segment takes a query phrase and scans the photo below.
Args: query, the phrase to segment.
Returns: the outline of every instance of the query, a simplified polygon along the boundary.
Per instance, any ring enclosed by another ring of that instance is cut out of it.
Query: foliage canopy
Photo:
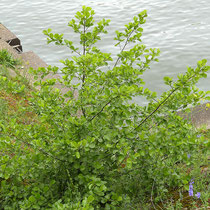
[[[34,78],[40,78],[34,84],[40,87],[38,91],[34,91],[27,97],[28,105],[24,107],[17,107],[20,113],[34,113],[33,118],[28,121],[22,121],[10,117],[7,124],[3,123],[7,117],[0,119],[0,146],[1,150],[0,165],[1,186],[0,191],[0,203],[6,209],[104,209],[122,209],[127,207],[132,203],[142,203],[147,201],[149,196],[155,197],[157,201],[165,196],[169,188],[186,186],[191,178],[180,165],[191,165],[187,154],[195,154],[201,147],[206,150],[206,143],[204,138],[198,138],[193,126],[176,114],[177,110],[198,104],[201,99],[207,99],[207,93],[198,89],[196,84],[200,78],[205,77],[210,67],[206,65],[206,60],[199,61],[196,68],[188,67],[186,74],[179,74],[176,81],[169,77],[164,77],[164,82],[171,88],[159,97],[155,93],[144,87],[142,74],[149,69],[150,63],[158,61],[159,49],[152,48],[148,49],[142,43],[141,38],[143,30],[142,26],[146,21],[147,13],[144,11],[135,16],[131,22],[126,25],[124,31],[116,31],[116,49],[120,49],[115,61],[109,53],[104,53],[95,45],[101,39],[99,35],[107,33],[106,28],[110,21],[104,19],[95,24],[94,19],[94,11],[89,7],[83,6],[81,12],[77,12],[74,18],[67,24],[80,38],[80,47],[75,46],[73,42],[64,38],[62,34],[52,33],[50,29],[44,31],[49,43],[53,42],[57,45],[64,45],[70,49],[73,55],[68,59],[62,61],[64,68],[50,67],[33,70]],[[148,104],[143,106],[133,103],[132,99],[137,96],[143,96],[148,100]],[[62,77],[58,79],[44,79],[48,74],[55,74],[62,71]],[[59,83],[69,90],[64,93],[54,86]],[[6,86],[9,81],[1,75],[0,82]]]

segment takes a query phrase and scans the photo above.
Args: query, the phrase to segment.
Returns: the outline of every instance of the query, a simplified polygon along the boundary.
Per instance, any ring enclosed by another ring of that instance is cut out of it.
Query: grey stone
[[[192,108],[191,109],[189,113],[184,113],[181,111],[177,113],[181,116],[181,117],[194,125],[198,128],[204,126],[206,126],[207,129],[210,129],[210,108],[209,108],[205,105],[210,104],[210,102],[207,102],[205,103]]]
[[[22,50],[22,48],[20,40],[7,28],[2,24],[0,24],[0,39],[4,40],[6,42],[11,46],[19,46],[18,48],[16,47],[15,49],[19,49],[17,50],[21,52]]]

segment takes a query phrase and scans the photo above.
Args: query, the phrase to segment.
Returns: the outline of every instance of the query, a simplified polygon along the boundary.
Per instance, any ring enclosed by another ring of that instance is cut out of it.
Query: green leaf
[[[34,196],[30,196],[29,199],[30,202],[32,203],[36,202],[36,200]]]
[[[92,203],[95,199],[93,195],[89,195],[91,196],[88,196],[87,202],[90,203]]]
[[[80,156],[80,153],[78,152],[76,152],[76,156],[79,160]]]

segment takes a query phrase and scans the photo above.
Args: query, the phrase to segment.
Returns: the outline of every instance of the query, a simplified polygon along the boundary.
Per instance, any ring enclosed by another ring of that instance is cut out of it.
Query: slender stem
[[[86,53],[86,40],[84,40],[83,45],[83,55],[87,54]],[[86,25],[85,27],[86,22],[84,19],[84,26],[83,31],[84,37],[85,39],[86,31]],[[84,67],[83,69],[83,76],[82,81],[84,85],[85,80],[85,76]]]
[[[129,39],[134,31],[135,31],[135,29],[131,32],[129,33],[131,34],[129,34],[123,47],[120,52],[120,54],[123,52],[128,43]],[[116,67],[120,59],[119,55],[118,57],[113,67],[113,68]],[[102,92],[103,91],[105,86],[104,86],[101,91]],[[104,84],[108,81],[106,80]],[[120,46],[120,48],[121,48],[121,47]]]
[[[83,91],[86,75],[85,77],[85,73],[84,62],[83,64],[83,68],[82,83],[82,91],[81,100],[83,100],[83,92],[85,91]],[[83,54],[85,57],[86,53],[86,40],[85,40],[83,42]],[[86,21],[85,19],[84,21],[84,26],[83,30],[84,38],[85,39],[86,30],[86,25],[85,27]],[[86,118],[86,112],[83,106],[81,109],[84,117]]]
[[[123,47],[121,50],[120,54],[123,52],[128,43],[129,39],[134,31],[135,31],[135,29],[131,32],[129,33],[131,34],[129,34]],[[118,63],[120,59],[119,55],[115,63],[113,68],[116,67],[116,66]]]
[[[80,52],[79,52],[75,50],[72,51],[74,52],[80,56],[81,56]],[[71,50],[72,50],[72,49],[71,48]]]
[[[18,139],[15,135],[12,135],[12,136],[17,138],[17,139],[21,141],[25,144],[29,146],[34,148],[34,146],[36,150],[37,149],[42,153],[45,155],[46,155],[52,158],[61,162],[69,162],[67,160],[63,160],[55,156],[50,153],[47,152],[43,149],[37,146],[35,146],[32,144],[26,141]],[[11,136],[10,134],[9,136]]]
[[[135,128],[133,129],[136,130],[137,129],[146,121],[161,107],[168,99],[175,91],[179,89],[179,87],[178,87],[172,91],[171,92],[157,107],[157,108],[150,113],[147,117],[143,119],[139,125]]]
[[[90,122],[102,112],[106,106],[110,104],[113,99],[118,98],[116,97],[111,99],[101,108],[101,110],[94,115],[89,121]]]

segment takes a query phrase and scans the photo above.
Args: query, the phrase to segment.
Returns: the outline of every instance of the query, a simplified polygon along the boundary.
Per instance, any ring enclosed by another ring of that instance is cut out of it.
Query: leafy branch
[[[191,80],[198,75],[198,72],[197,72],[189,78],[186,82],[185,84],[182,84],[182,86],[178,83],[182,82],[181,83],[183,82],[180,80],[176,81],[178,82],[174,84],[174,88],[175,87],[177,88],[172,89],[168,96],[160,103],[159,104],[152,112],[139,123],[140,124],[133,129],[136,130],[150,118],[153,117],[151,116],[155,114],[154,113],[158,111],[160,108],[171,96],[172,95],[179,89],[182,87],[186,86],[185,85],[186,84]],[[205,69],[205,67],[203,67],[198,71],[202,72],[202,69]],[[178,84],[180,85],[177,85]]]

